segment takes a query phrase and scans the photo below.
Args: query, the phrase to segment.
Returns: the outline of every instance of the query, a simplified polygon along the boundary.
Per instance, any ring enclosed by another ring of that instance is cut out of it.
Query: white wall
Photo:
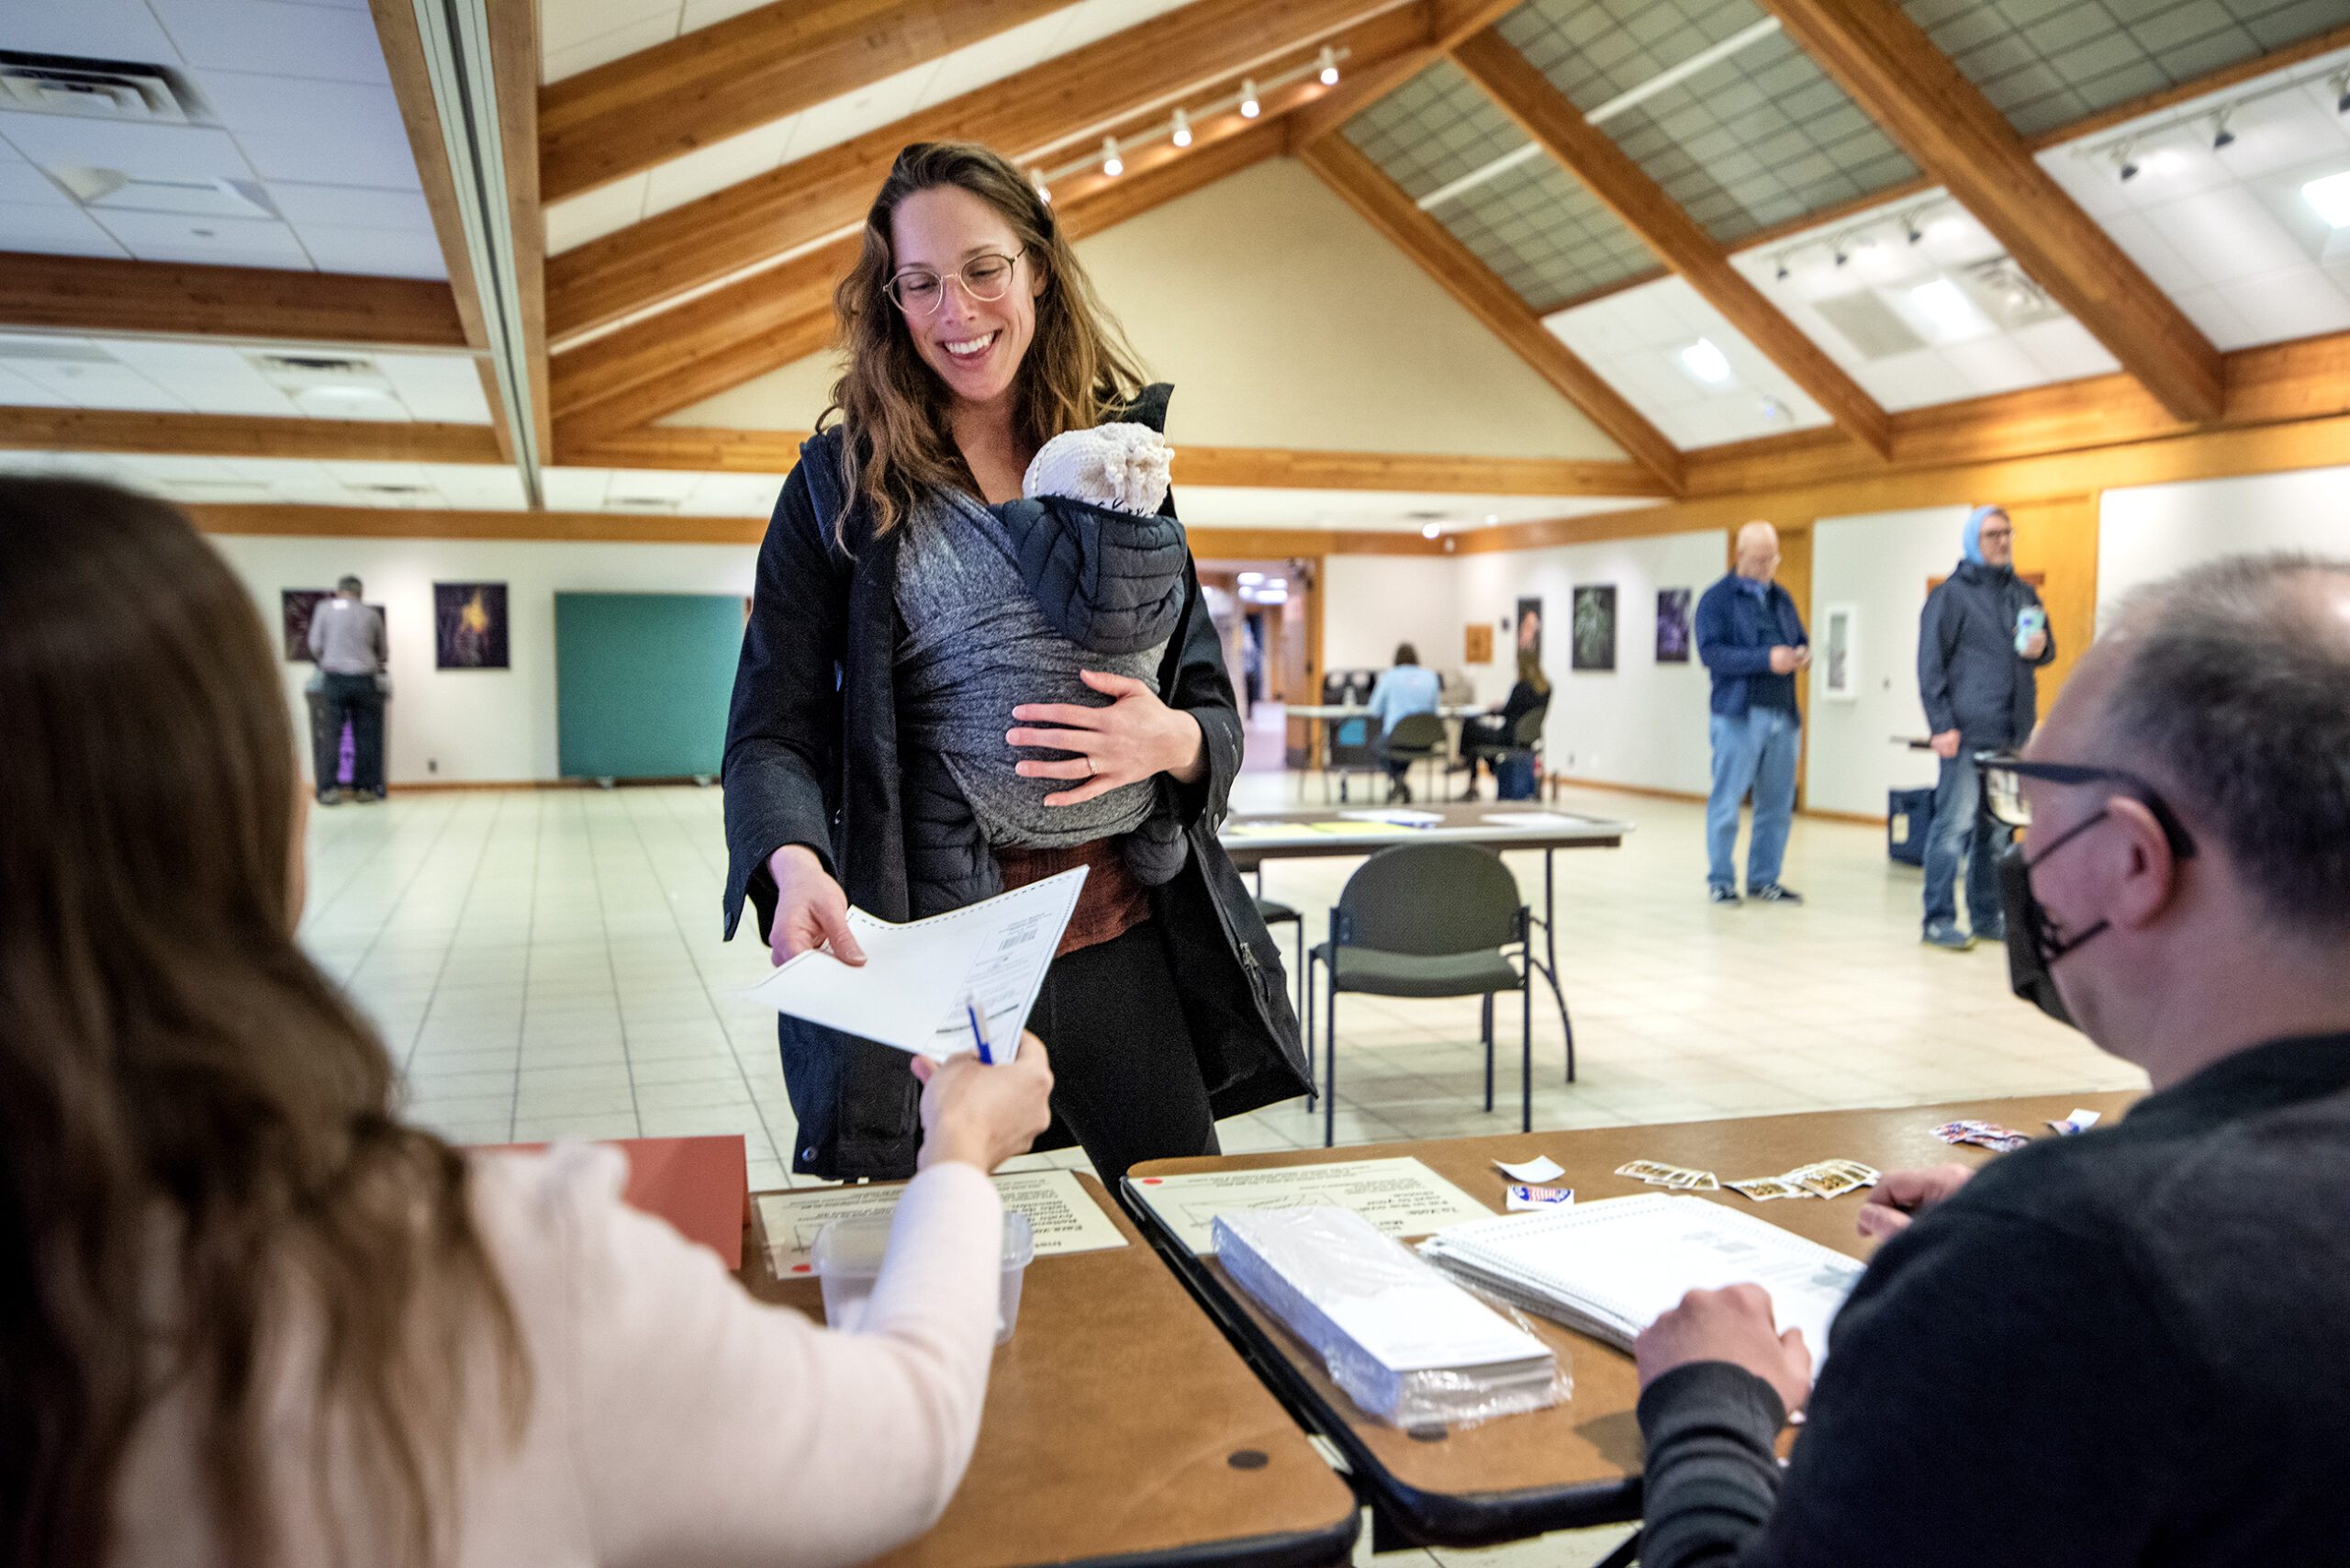
[[[1324,593],[1323,670],[1388,667],[1398,642],[1413,642],[1424,666],[1438,670],[1463,668],[1463,625],[1454,599],[1459,558],[1434,556],[1333,555],[1326,557],[1318,586]]]
[[[1812,599],[1805,618],[1818,647],[1826,605],[1847,602],[1857,606],[1858,696],[1852,701],[1827,698],[1825,660],[1816,657],[1809,675],[1806,804],[1808,808],[1882,816],[1889,789],[1932,786],[1939,767],[1931,755],[1897,745],[1889,737],[1925,734],[1926,724],[1916,680],[1917,635],[1930,577],[1947,575],[1960,557],[1960,534],[1969,508],[1947,506],[1912,510],[1820,519],[1813,528]]]
[[[750,594],[756,554],[753,545],[632,544],[547,542],[348,539],[220,535],[212,541],[251,589],[274,642],[282,644],[280,590],[326,588],[348,572],[364,578],[366,601],[385,606],[394,689],[388,712],[387,756],[391,783],[545,781],[558,777],[553,596],[559,590]],[[510,669],[440,671],[434,667],[434,581],[505,582],[509,589]],[[311,665],[281,664],[297,737],[309,734],[302,689]]]
[[[2195,563],[2229,554],[2293,549],[2350,558],[2350,467],[2333,467],[2244,477],[2108,490],[2101,496],[2099,518],[2099,625],[2119,597],[2134,586],[2164,577]]]
[[[1515,678],[1516,599],[1539,596],[1544,600],[1544,668],[1554,689],[1545,729],[1545,767],[1572,778],[1702,793],[1709,784],[1708,677],[1693,654],[1687,665],[1658,664],[1653,656],[1656,595],[1659,588],[1687,588],[1693,599],[1724,573],[1723,534],[1709,531],[1463,557],[1459,562],[1458,618],[1465,622],[1512,619],[1512,631],[1495,633],[1495,663],[1473,670],[1482,700],[1499,702]],[[1611,672],[1572,671],[1570,627],[1573,587],[1613,583],[1617,589],[1617,668]]]

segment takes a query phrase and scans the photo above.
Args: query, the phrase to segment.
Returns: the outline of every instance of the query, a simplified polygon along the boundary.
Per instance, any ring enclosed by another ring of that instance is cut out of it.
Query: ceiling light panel
[[[2350,330],[2350,230],[2335,227],[2305,193],[2313,185],[2350,174],[2350,121],[2336,112],[2334,77],[2350,67],[2350,50],[2344,49],[2038,153],[2042,167],[2221,351]],[[2142,172],[2126,185],[2112,178],[2109,151],[2126,138]],[[2230,140],[2218,147],[2211,126],[2224,109]]]
[[[1654,269],[1657,261],[1640,241],[1546,154],[1520,162],[1499,175],[1434,206],[1428,213],[1503,278],[1538,312]],[[1450,63],[1438,62],[1346,124],[1345,135],[1416,201],[1526,145],[1526,137],[1475,84]]]
[[[1550,315],[1543,323],[1681,449],[1689,450],[1830,424],[1830,417],[1683,279],[1672,275]]]
[[[1935,191],[1732,257],[1740,271],[1881,406],[1896,412],[2114,372],[2119,363],[2018,266],[1991,234],[1943,192]]]
[[[1902,0],[1902,7],[2021,134],[2053,129],[2137,95],[2176,85],[2342,25],[2350,16],[2336,0]]]
[[[1719,242],[1730,243],[1762,228],[1914,179],[1917,166],[1785,35],[1766,36],[1604,121],[1601,129]],[[1660,0],[1636,6],[1600,6],[1583,0],[1531,0],[1505,17],[1498,28],[1563,94],[1586,114],[1765,19],[1752,0]]]

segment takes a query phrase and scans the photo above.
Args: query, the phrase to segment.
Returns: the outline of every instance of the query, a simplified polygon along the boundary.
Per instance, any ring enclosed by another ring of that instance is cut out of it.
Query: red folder
[[[631,1206],[666,1220],[687,1239],[711,1249],[733,1271],[742,1269],[744,1228],[749,1213],[745,1141],[743,1135],[599,1139],[622,1151],[629,1160],[629,1173],[621,1199]],[[545,1149],[545,1143],[474,1146],[487,1150],[531,1152]]]

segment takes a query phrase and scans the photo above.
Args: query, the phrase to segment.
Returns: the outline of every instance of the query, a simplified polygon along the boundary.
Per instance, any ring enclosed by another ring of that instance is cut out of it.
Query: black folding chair
[[[1383,749],[1386,760],[1405,763],[1407,778],[1409,765],[1426,762],[1440,762],[1447,749],[1448,740],[1443,720],[1435,713],[1417,713],[1402,716],[1385,735]]]
[[[1329,984],[1321,1093],[1325,1098],[1326,1148],[1335,1143],[1336,999],[1340,991],[1421,998],[1482,995],[1482,1037],[1485,1049],[1484,1110],[1494,1109],[1494,996],[1515,989],[1522,997],[1521,1126],[1530,1132],[1531,1057],[1531,991],[1528,982],[1530,913],[1520,898],[1515,879],[1496,855],[1474,846],[1439,843],[1394,846],[1373,856],[1349,879],[1330,918],[1330,940],[1312,950],[1307,965],[1307,1014],[1315,1006],[1316,966],[1327,969]]]

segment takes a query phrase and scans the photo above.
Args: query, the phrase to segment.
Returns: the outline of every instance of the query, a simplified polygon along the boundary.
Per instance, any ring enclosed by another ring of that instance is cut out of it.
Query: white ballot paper
[[[1186,1247],[1201,1256],[1214,1253],[1213,1221],[1220,1214],[1317,1206],[1344,1208],[1360,1215],[1384,1237],[1425,1235],[1462,1220],[1494,1218],[1494,1210],[1439,1176],[1417,1159],[1406,1157],[1153,1178],[1129,1178],[1129,1185]]]
[[[1006,1210],[1028,1216],[1036,1257],[1125,1247],[1128,1242],[1070,1170],[1057,1170],[999,1174],[991,1178]],[[759,1194],[756,1200],[773,1274],[780,1280],[811,1273],[811,1254],[817,1232],[830,1220],[893,1214],[904,1190],[904,1183],[817,1187]]]
[[[1583,819],[1562,813],[1537,811],[1483,813],[1483,821],[1494,825],[1521,830],[1553,829],[1581,825]]]
[[[994,1061],[1010,1061],[1017,1053],[1019,1036],[1079,895],[1087,870],[1081,867],[947,913],[902,924],[886,923],[853,907],[846,917],[868,961],[852,968],[820,948],[796,956],[744,994],[785,1014],[940,1061],[974,1049],[968,1003],[975,1002],[983,1016]]]
[[[1550,1183],[1564,1172],[1562,1168],[1544,1155],[1531,1160],[1515,1163],[1495,1159],[1494,1166],[1517,1182],[1540,1185]]]

